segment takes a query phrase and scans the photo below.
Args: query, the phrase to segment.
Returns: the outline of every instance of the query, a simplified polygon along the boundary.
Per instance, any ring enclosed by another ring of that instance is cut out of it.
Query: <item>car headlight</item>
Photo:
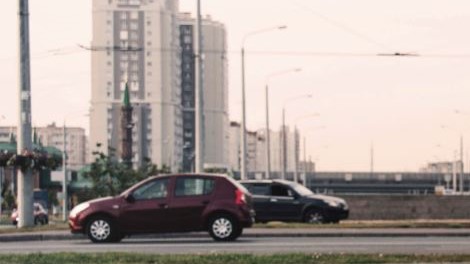
[[[73,208],[70,213],[70,217],[75,218],[77,214],[78,214],[83,211],[87,209],[90,205],[89,203],[82,203],[78,205]]]
[[[331,201],[327,201],[327,204],[332,207],[339,207],[340,205],[340,203],[336,201],[332,200]]]

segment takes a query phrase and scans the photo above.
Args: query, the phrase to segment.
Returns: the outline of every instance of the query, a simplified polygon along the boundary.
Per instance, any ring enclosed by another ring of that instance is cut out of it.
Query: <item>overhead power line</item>
[[[308,12],[321,19],[329,24],[334,26],[346,32],[371,44],[381,48],[389,51],[393,51],[394,49],[389,46],[374,39],[358,31],[347,25],[334,20],[314,10],[310,7],[306,5],[295,0],[288,0],[290,4],[291,3],[299,7],[304,11]]]
[[[144,51],[144,48],[142,47],[134,47],[130,46],[126,47],[120,46],[92,46],[88,47],[83,45],[78,44],[79,47],[86,50],[93,51],[109,51],[128,52],[137,52]]]
[[[424,54],[412,52],[369,53],[367,52],[339,52],[317,51],[300,51],[278,50],[252,50],[250,51],[246,51],[247,54],[263,56],[310,57],[408,57],[431,58],[447,58],[451,59],[468,58],[470,57],[470,53],[442,54]],[[65,47],[53,49],[31,55],[33,59],[44,59],[74,54],[85,51],[94,52],[142,52],[147,51],[165,53],[165,52],[172,53],[179,52],[182,50],[178,48],[148,48],[140,47],[100,46],[87,46],[78,44],[76,47]],[[224,60],[228,54],[239,54],[240,50],[218,50],[213,49],[209,50],[204,50],[204,54],[219,54]],[[12,59],[16,59],[16,57],[12,57],[0,58],[0,61]]]
[[[278,50],[251,50],[245,52],[248,54],[254,55],[285,56],[289,56],[293,57],[298,56],[325,57],[405,57],[450,58],[466,58],[470,57],[470,53],[452,54],[424,54],[413,52],[391,52],[389,53],[385,52],[379,53],[357,52],[332,52],[322,51],[318,52],[314,51],[300,51]],[[164,53],[169,52],[173,53],[182,51],[178,48],[156,48],[134,47],[125,47],[111,46],[107,47],[103,46],[90,47],[86,47],[82,45],[78,45],[82,48],[94,52],[112,51],[119,52],[142,52],[147,51]],[[226,54],[234,54],[238,55],[241,51],[237,50],[227,50],[207,49],[202,52],[205,54],[219,54],[225,58]]]

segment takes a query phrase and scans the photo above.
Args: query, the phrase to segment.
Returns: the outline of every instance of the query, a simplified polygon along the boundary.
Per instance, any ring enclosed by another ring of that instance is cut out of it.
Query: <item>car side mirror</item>
[[[135,198],[132,194],[128,194],[123,198],[129,203],[133,203],[135,202]]]

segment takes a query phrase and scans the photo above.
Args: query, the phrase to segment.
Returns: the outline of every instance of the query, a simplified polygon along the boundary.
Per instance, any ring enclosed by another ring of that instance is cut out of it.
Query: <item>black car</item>
[[[339,223],[339,221],[348,218],[349,210],[347,203],[343,199],[331,196],[314,194],[311,190],[297,183],[284,180],[244,180],[239,182],[244,185],[253,195],[253,204],[256,214],[256,222],[262,222],[275,221],[296,222],[319,223]]]

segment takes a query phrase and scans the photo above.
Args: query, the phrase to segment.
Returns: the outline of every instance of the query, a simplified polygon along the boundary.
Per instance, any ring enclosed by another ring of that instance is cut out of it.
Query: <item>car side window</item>
[[[155,180],[148,183],[140,187],[133,192],[133,197],[137,200],[145,200],[158,199],[167,197],[168,191],[168,179],[158,179],[160,180]]]
[[[285,186],[279,185],[272,185],[271,188],[271,194],[272,196],[289,197],[293,197],[293,193],[290,189]]]
[[[248,190],[254,195],[269,195],[269,185],[267,184],[258,184],[254,183],[254,184],[249,185]]]
[[[206,195],[212,193],[215,185],[215,180],[213,179],[204,178],[188,177],[178,178],[176,180],[175,196],[185,196]]]

